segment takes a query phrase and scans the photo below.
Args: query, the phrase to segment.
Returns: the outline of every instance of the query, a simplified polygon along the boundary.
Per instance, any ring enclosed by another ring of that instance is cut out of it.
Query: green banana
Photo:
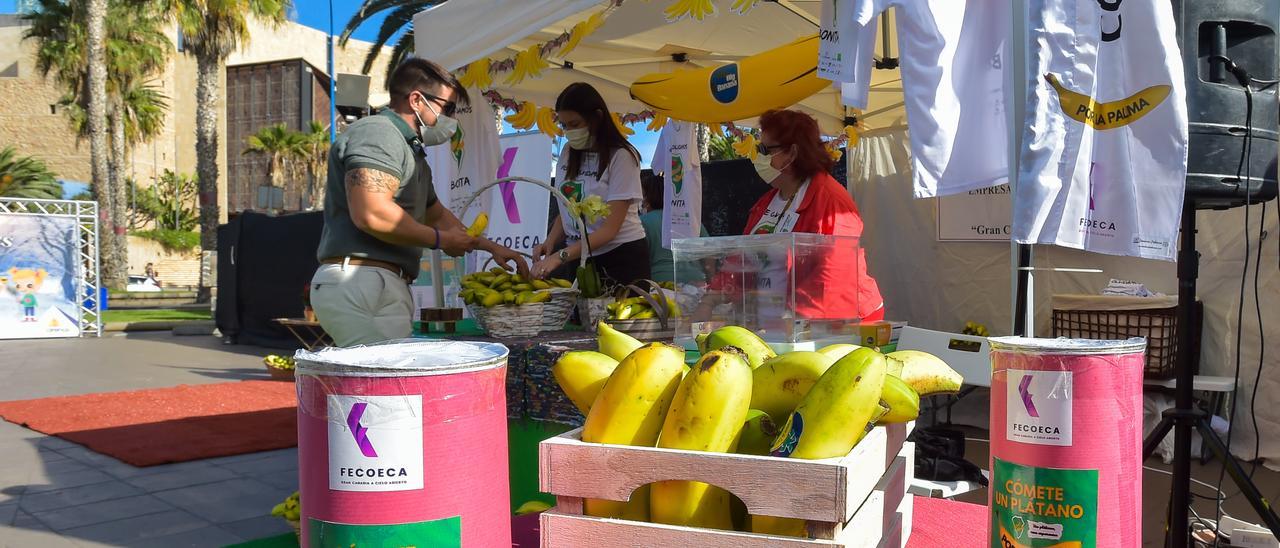
[[[597,324],[597,344],[600,352],[620,362],[635,350],[643,346],[643,343],[628,335],[617,330],[607,323],[602,321]]]
[[[906,423],[918,418],[920,406],[920,397],[912,388],[899,378],[886,374],[881,397],[882,402],[890,409],[887,414],[879,419],[878,424]]]
[[[816,352],[797,351],[784,354],[767,360],[754,370],[751,403],[751,408],[765,411],[777,425],[785,422],[815,383],[837,361],[827,356]]]
[[[735,453],[753,455],[768,455],[774,441],[778,434],[778,427],[767,412],[752,408],[748,413],[737,446]]]
[[[699,346],[703,354],[729,346],[739,348],[745,353],[752,368],[757,368],[765,361],[777,355],[771,347],[757,335],[749,330],[738,326],[726,326],[715,330],[705,338],[705,346]]]
[[[791,414],[775,442],[771,453],[776,456],[804,459],[819,459],[846,456],[865,435],[868,429],[862,427],[872,424],[881,414],[880,401],[886,373],[886,358],[871,348],[862,348],[851,353],[831,366],[814,385]]]

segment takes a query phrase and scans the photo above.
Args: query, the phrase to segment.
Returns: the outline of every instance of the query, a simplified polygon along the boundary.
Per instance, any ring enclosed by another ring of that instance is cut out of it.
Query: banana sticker
[[[1064,87],[1054,74],[1046,74],[1045,79],[1057,93],[1062,111],[1067,116],[1098,130],[1114,129],[1137,121],[1160,105],[1170,95],[1171,85],[1158,85],[1149,87],[1121,100],[1106,102],[1098,102],[1088,95],[1073,91]]]

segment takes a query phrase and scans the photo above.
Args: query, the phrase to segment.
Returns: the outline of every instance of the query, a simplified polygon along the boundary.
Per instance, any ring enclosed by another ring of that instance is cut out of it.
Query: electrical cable
[[[1244,232],[1245,252],[1239,292],[1239,307],[1237,311],[1237,329],[1235,345],[1235,368],[1233,378],[1237,387],[1240,380],[1244,301],[1246,290],[1249,259],[1252,254],[1249,232],[1252,195],[1249,191],[1249,179],[1243,179],[1245,186],[1245,215]],[[1240,184],[1242,175],[1249,178],[1246,172],[1252,135],[1252,114],[1253,106],[1250,79],[1244,69],[1238,66],[1228,57],[1216,55],[1210,58],[1219,58],[1225,62],[1229,71],[1235,76],[1244,90],[1246,96],[1245,133],[1235,181]],[[1235,416],[1238,403],[1236,398],[1232,398],[1229,415],[1226,444],[1227,452],[1226,458],[1230,458],[1230,451],[1235,425]],[[1223,500],[1219,500],[1216,511],[1215,523],[1220,522],[1223,514]],[[1226,472],[1225,464],[1220,471],[1217,489],[1220,495]],[[1217,548],[1220,540],[1215,536],[1213,546]]]

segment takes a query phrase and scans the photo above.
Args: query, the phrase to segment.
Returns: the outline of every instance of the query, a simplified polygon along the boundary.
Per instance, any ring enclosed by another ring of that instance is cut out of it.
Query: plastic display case
[[[806,349],[804,343],[852,342],[861,319],[858,314],[863,254],[857,237],[795,233],[684,239],[672,241],[675,266],[675,279],[683,312],[676,325],[676,343],[690,347],[695,336],[725,325],[737,325],[750,329],[775,346],[790,349]]]

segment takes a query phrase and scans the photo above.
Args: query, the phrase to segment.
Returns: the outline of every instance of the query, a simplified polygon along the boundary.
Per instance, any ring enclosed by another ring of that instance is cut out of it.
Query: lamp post
[[[330,120],[329,131],[331,143],[336,140],[336,87],[335,56],[333,26],[333,0],[329,0],[329,24],[327,42],[327,69],[330,79],[329,87],[330,103]]]

